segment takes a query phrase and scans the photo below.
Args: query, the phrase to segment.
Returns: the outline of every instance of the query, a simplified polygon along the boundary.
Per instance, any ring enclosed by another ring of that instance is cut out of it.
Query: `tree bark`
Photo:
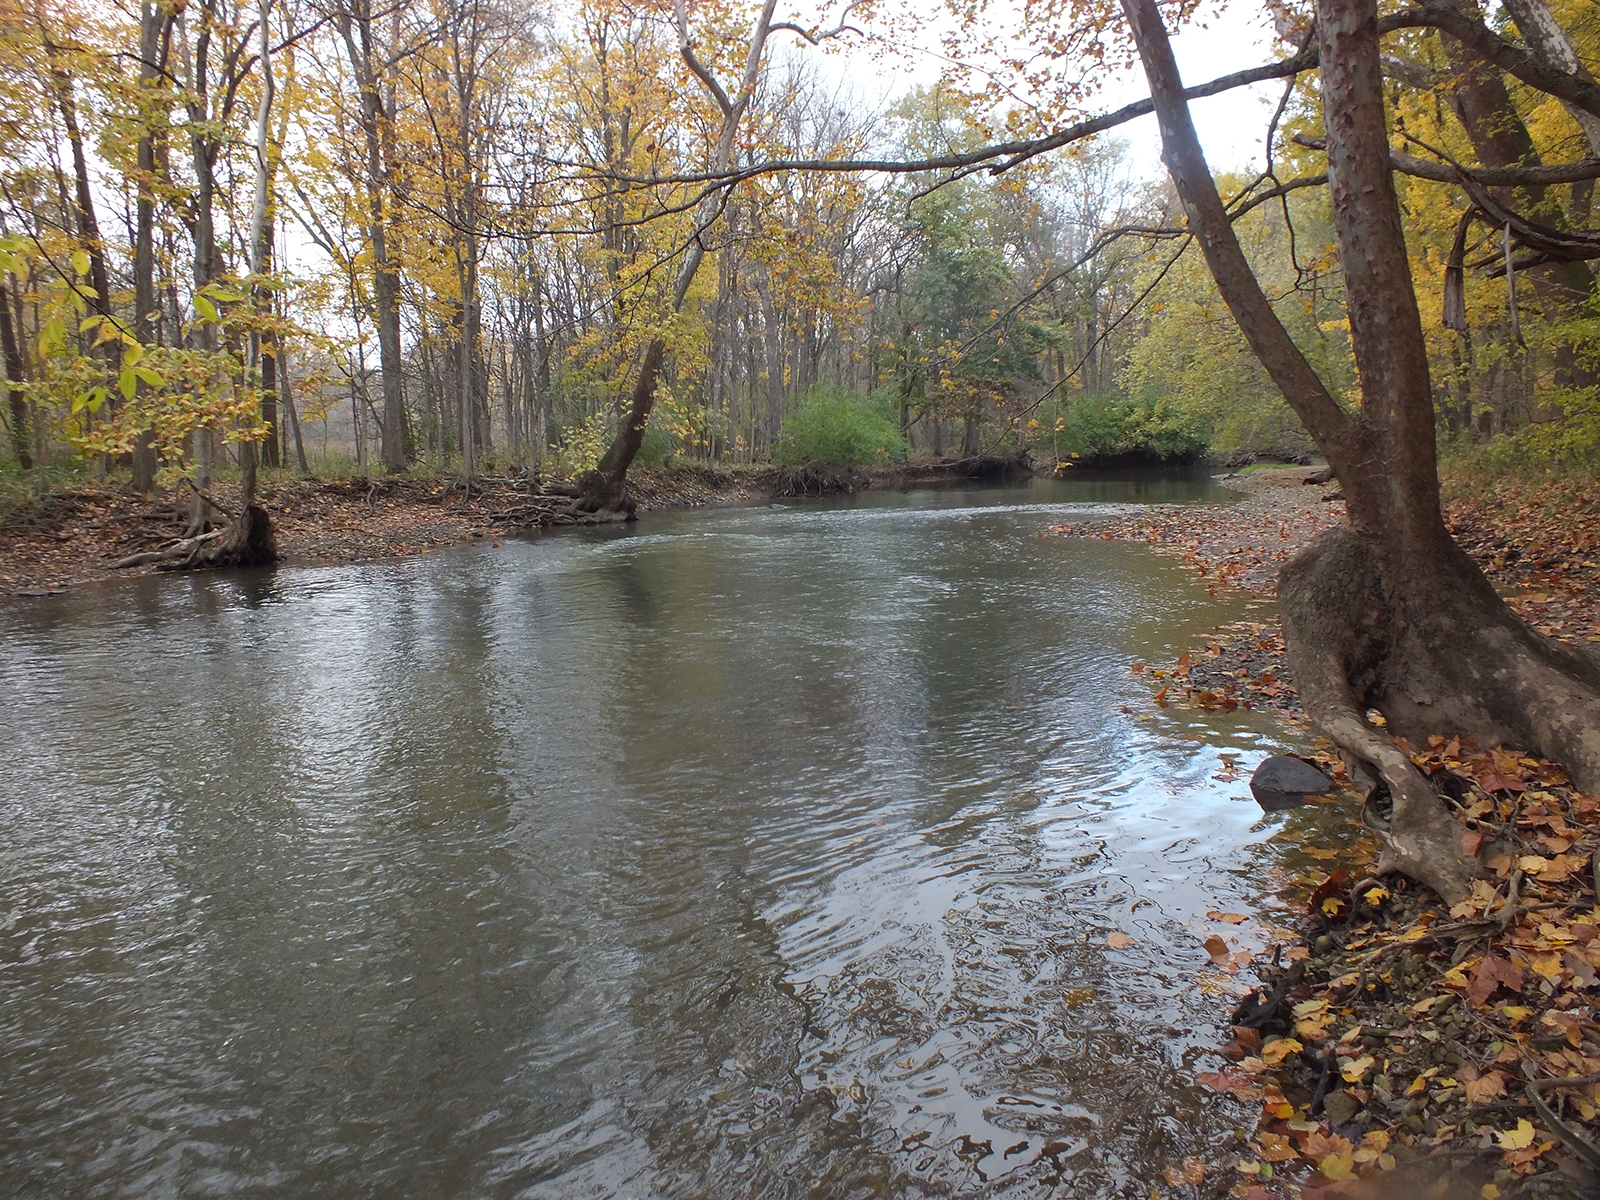
[[[33,464],[28,428],[28,406],[22,386],[26,381],[26,370],[11,312],[9,289],[0,281],[0,353],[3,353],[13,449],[22,470],[32,470]]]
[[[632,504],[626,501],[626,472],[641,446],[668,346],[659,336],[650,342],[642,359],[623,423],[594,471],[586,473],[579,483],[582,494],[576,504],[587,513],[632,516]],[[693,52],[685,0],[677,0],[675,10],[682,58],[716,102],[722,117],[709,168],[714,173],[725,172],[731,164],[739,126],[755,95],[777,0],[766,0],[755,21],[738,90],[731,98]],[[721,212],[724,198],[711,193],[694,210],[696,229],[680,263],[671,298],[672,311],[680,312],[705,254],[704,236]]]
[[[1452,900],[1464,893],[1478,866],[1461,852],[1461,827],[1397,743],[1365,718],[1369,708],[1382,711],[1392,732],[1417,740],[1435,732],[1469,733],[1490,742],[1512,741],[1563,762],[1581,788],[1600,785],[1600,665],[1584,653],[1534,633],[1511,612],[1449,534],[1440,513],[1431,388],[1423,337],[1392,178],[1373,0],[1318,0],[1318,28],[1331,200],[1362,398],[1359,416],[1349,416],[1321,384],[1272,312],[1242,255],[1196,139],[1155,0],[1123,0],[1159,115],[1165,159],[1220,292],[1265,367],[1329,460],[1349,501],[1350,525],[1321,536],[1284,568],[1278,586],[1290,664],[1308,714],[1374,783],[1363,816],[1384,840],[1391,863]]]
[[[155,282],[154,222],[155,212],[154,185],[157,167],[152,115],[140,113],[140,135],[137,144],[137,188],[134,249],[134,337],[144,346],[155,342],[158,305]],[[157,85],[164,65],[172,18],[164,8],[148,0],[141,7],[139,93],[142,101]],[[147,430],[139,433],[132,456],[132,487],[141,494],[150,495],[155,489],[156,460],[151,433]],[[149,386],[140,380],[139,389]]]
[[[367,238],[372,249],[374,298],[378,330],[383,403],[381,456],[385,470],[397,474],[407,467],[403,436],[404,414],[404,370],[400,323],[400,287],[398,269],[390,242],[388,213],[390,180],[384,150],[385,125],[391,119],[383,100],[369,5],[363,1],[336,12],[336,20],[360,93],[359,117],[367,163]]]

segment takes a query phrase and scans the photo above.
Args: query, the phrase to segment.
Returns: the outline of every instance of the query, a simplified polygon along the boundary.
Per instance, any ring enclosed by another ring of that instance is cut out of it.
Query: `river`
[[[1136,544],[1037,536],[1049,524],[1150,501],[1220,501],[1205,479],[1099,481],[869,496],[833,503],[653,514],[634,526],[469,546],[386,565],[128,580],[0,607],[0,1193],[10,1197],[544,1197],[1149,1196],[1163,1168],[1226,1146],[1252,1114],[1192,1082],[1230,1002],[1200,942],[1211,930],[1258,948],[1263,925],[1218,926],[1209,909],[1273,917],[1272,881],[1294,865],[1282,831],[1325,835],[1344,819],[1323,808],[1267,816],[1247,797],[1247,768],[1294,738],[1259,714],[1155,709],[1132,661],[1167,662],[1241,610],[1181,564]]]

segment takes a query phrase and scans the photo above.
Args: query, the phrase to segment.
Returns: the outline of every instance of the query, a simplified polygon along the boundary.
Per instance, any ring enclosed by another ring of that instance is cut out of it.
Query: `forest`
[[[119,1149],[75,1164],[101,1190],[133,1191],[163,1138],[179,1195],[189,1161],[335,1194],[378,1194],[398,1170],[423,1193],[700,1195],[990,1194],[1021,1178],[1032,1194],[1279,1197],[1595,1195],[1600,1175],[1600,324],[1594,263],[1600,262],[1600,7],[1580,0],[1269,0],[1264,15],[1197,0],[954,0],[921,8],[854,0],[808,12],[734,0],[419,0],[0,0],[0,587],[0,695],[16,757],[0,769],[0,870],[26,890],[0,1023],[0,1100],[22,1113],[0,1165],[39,1193],[80,1125]],[[1195,106],[1256,87],[1260,157],[1208,158]],[[1178,67],[1185,32],[1243,19],[1266,39],[1252,66],[1211,76]],[[109,1074],[142,1097],[134,1123],[94,1105]],[[179,1086],[140,1082],[163,1053]]]
[[[276,1],[267,5],[10,5],[0,46],[6,428],[4,469],[126,473],[141,491],[188,476],[199,488],[252,453],[263,467],[336,474],[539,470],[563,478],[593,466],[615,434],[646,349],[663,342],[660,392],[640,448],[646,462],[878,461],[1024,450],[1068,459],[1301,458],[1314,449],[1221,304],[1167,182],[1133,176],[1116,129],[1052,155],[1025,152],[1002,173],[967,166],[885,174],[850,162],[937,163],[1060,118],[1065,96],[1001,101],[970,69],[870,102],[842,76],[815,31],[776,29],[765,43],[733,126],[678,44],[698,45],[709,80],[735,75],[750,44],[733,8],[672,11],[594,2],[551,13],[488,0],[382,9]],[[1423,309],[1440,435],[1450,443],[1589,464],[1596,453],[1589,268],[1579,261],[1525,275],[1446,170],[1401,177],[1407,246]],[[1272,157],[1262,177],[1222,179],[1250,258],[1297,343],[1342,396],[1356,387],[1326,192],[1297,185],[1318,173],[1320,115],[1311,76],[1299,75],[1273,115]],[[1409,147],[1439,163],[1528,164],[1590,155],[1580,122],[1556,99],[1497,76],[1451,91],[1451,48],[1418,29],[1390,46],[1393,119]],[[1576,228],[1587,222],[1591,179],[1529,192],[1531,208]],[[1580,5],[1562,19],[1574,46],[1594,37],[1592,13]],[[702,182],[722,154],[740,182],[708,194]],[[836,37],[866,40],[874,26],[856,8]],[[827,164],[826,171],[763,171],[784,161]]]

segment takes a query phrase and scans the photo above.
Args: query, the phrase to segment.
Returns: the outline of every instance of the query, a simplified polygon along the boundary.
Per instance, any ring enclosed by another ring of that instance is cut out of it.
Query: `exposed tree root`
[[[1478,856],[1463,852],[1463,828],[1390,733],[1420,745],[1433,733],[1473,736],[1487,745],[1511,743],[1564,764],[1580,789],[1600,789],[1600,665],[1586,653],[1533,632],[1502,602],[1462,551],[1446,567],[1447,587],[1431,589],[1427,601],[1408,600],[1400,581],[1385,579],[1375,569],[1386,557],[1352,528],[1342,527],[1321,535],[1283,568],[1278,586],[1289,661],[1308,716],[1333,740],[1369,791],[1363,819],[1383,839],[1392,867],[1430,886],[1452,904],[1463,896],[1480,870]],[[1387,733],[1366,719],[1371,708],[1385,715]]]
[[[523,528],[621,523],[636,520],[636,504],[627,494],[625,481],[612,482],[595,470],[580,475],[570,483],[553,483],[546,485],[525,502],[494,515],[495,522]]]
[[[160,570],[182,570],[255,567],[272,564],[279,558],[273,526],[267,512],[260,504],[250,503],[240,515],[224,527],[180,540],[157,549],[128,556],[111,564],[113,570],[153,564]]]

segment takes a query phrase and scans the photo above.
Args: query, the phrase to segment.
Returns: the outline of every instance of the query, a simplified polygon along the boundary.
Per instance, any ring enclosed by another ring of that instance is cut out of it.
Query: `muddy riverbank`
[[[516,512],[537,485],[524,478],[483,478],[469,487],[454,477],[302,478],[285,473],[263,482],[259,496],[273,519],[282,560],[291,565],[373,562],[408,556],[451,545],[494,539],[524,530]],[[150,500],[123,486],[72,486],[21,503],[0,514],[0,593],[49,593],[96,580],[151,572],[153,567],[115,570],[116,561],[181,537],[188,522],[188,500],[179,494]],[[1014,459],[982,458],[868,468],[790,467],[637,469],[630,473],[630,490],[640,513],[669,509],[836,495],[868,490],[964,483],[1024,475],[1027,469]],[[225,506],[236,499],[237,487],[223,480],[210,493]]]

